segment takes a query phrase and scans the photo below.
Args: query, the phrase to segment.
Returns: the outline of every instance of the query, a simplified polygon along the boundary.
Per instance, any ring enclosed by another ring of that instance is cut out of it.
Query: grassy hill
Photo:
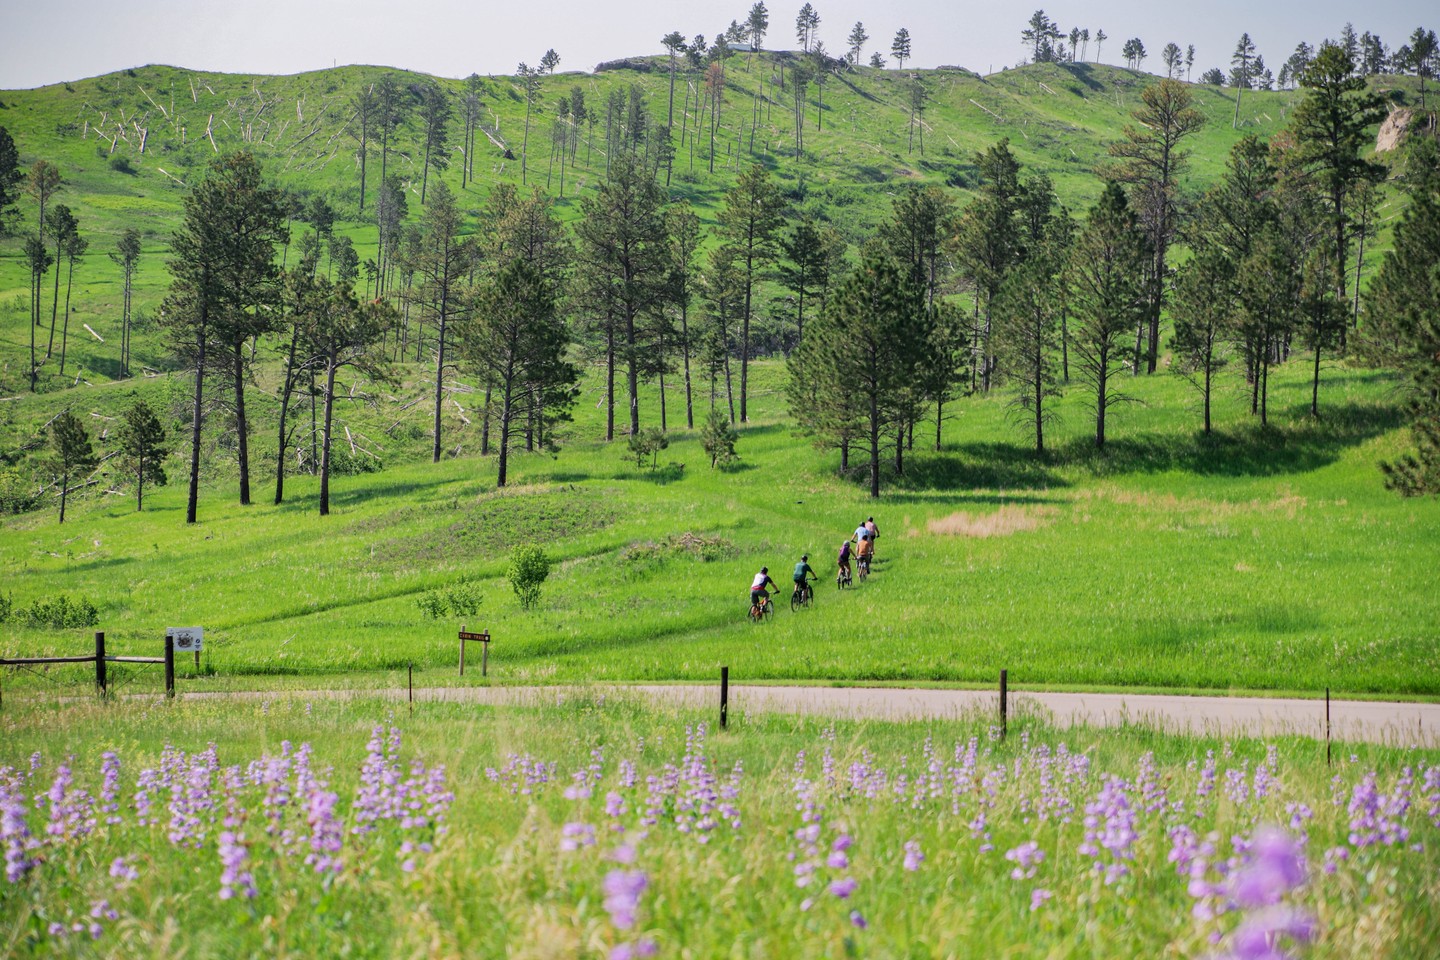
[[[139,515],[127,482],[105,466],[59,526],[48,508],[0,522],[0,559],[16,609],[66,593],[93,601],[114,650],[153,654],[166,625],[204,623],[215,675],[194,684],[375,683],[410,661],[440,680],[453,665],[456,622],[425,619],[416,600],[468,577],[485,598],[470,624],[492,629],[497,676],[507,680],[708,678],[724,662],[742,678],[987,682],[1004,666],[1018,683],[1194,689],[1285,690],[1440,696],[1440,596],[1432,589],[1440,503],[1400,501],[1383,489],[1374,463],[1405,443],[1392,378],[1326,362],[1319,422],[1308,418],[1308,369],[1275,372],[1269,429],[1254,424],[1233,368],[1217,402],[1217,436],[1201,438],[1186,386],[1165,374],[1126,385],[1141,403],[1119,410],[1106,455],[1092,451],[1084,396],[1069,387],[1047,460],[1033,458],[1000,393],[953,404],[940,451],[928,451],[936,427],[922,423],[903,476],[889,477],[879,506],[787,422],[781,363],[761,362],[753,371],[755,422],[742,429],[740,466],[713,472],[684,421],[679,384],[666,385],[672,444],[655,472],[623,462],[623,445],[603,443],[599,379],[589,377],[559,453],[518,456],[512,490],[494,490],[494,463],[479,456],[477,402],[458,392],[443,411],[447,459],[430,465],[425,370],[402,364],[396,383],[361,386],[375,401],[342,408],[338,443],[349,474],[335,479],[335,516],[315,516],[316,480],[291,476],[284,507],[264,505],[274,468],[276,364],[262,361],[251,401],[256,507],[234,505],[233,435],[218,412],[208,433],[200,525],[185,527],[179,457],[169,464],[176,485],[152,491]],[[0,451],[31,463],[42,452],[44,424],[64,405],[83,415],[108,451],[113,420],[137,394],[164,412],[173,436],[182,428],[187,385],[143,321],[134,350],[153,375],[117,381],[119,273],[104,256],[122,228],[138,225],[145,237],[136,308],[153,312],[166,288],[165,245],[186,188],[218,150],[253,148],[275,180],[298,192],[332,196],[364,258],[373,252],[375,229],[358,217],[358,176],[345,101],[384,70],[359,66],[291,77],[226,76],[153,66],[41,90],[0,93],[0,122],[15,135],[24,159],[56,160],[92,251],[77,272],[67,376],[47,365],[39,396],[25,394],[25,278],[13,243],[0,247]],[[899,74],[861,69],[827,83],[822,129],[808,131],[806,157],[792,157],[787,103],[764,110],[754,158],[769,165],[794,202],[859,239],[888,212],[890,195],[904,182],[946,183],[964,204],[975,152],[1006,136],[1027,170],[1048,172],[1065,202],[1080,210],[1099,192],[1093,169],[1151,78],[1118,68],[1039,65],[982,78],[960,71],[930,72],[925,157],[908,147]],[[824,577],[842,537],[871,512],[883,530],[875,577],[851,593],[824,582],[816,608],[755,628],[744,621],[744,589],[761,563],[783,576],[804,550]],[[671,188],[708,218],[750,151],[733,152],[757,84],[777,75],[785,55],[731,61],[722,150],[712,176],[704,149],[677,156]],[[1205,189],[1240,135],[1279,131],[1298,93],[1248,94],[1239,131],[1228,91],[1194,88],[1211,121],[1195,139],[1188,191]],[[554,100],[577,84],[593,106],[619,85],[640,84],[654,113],[665,111],[668,76],[657,70],[545,77],[531,147],[531,180],[543,183]],[[503,577],[508,550],[541,541],[559,562],[538,612],[521,612]],[[0,626],[1,652],[83,651],[88,631],[36,629],[14,619]],[[524,104],[509,78],[485,80],[486,119],[516,151]],[[484,137],[464,203],[473,213],[492,185],[521,175]],[[557,204],[567,219],[604,170],[600,131]],[[390,162],[414,172],[410,137]],[[653,423],[659,390],[651,383],[641,401]],[[458,190],[458,166],[443,175]]]
[[[55,201],[71,205],[92,247],[76,273],[73,350],[77,366],[91,384],[118,375],[119,274],[106,257],[123,228],[140,228],[144,252],[137,278],[136,307],[151,312],[164,293],[166,245],[187,188],[217,153],[248,148],[261,159],[269,176],[300,195],[323,194],[332,200],[363,259],[374,254],[375,228],[359,211],[359,172],[350,98],[387,72],[412,85],[436,78],[373,67],[354,66],[283,77],[216,74],[162,66],[151,66],[33,90],[0,92],[0,122],[16,139],[24,164],[43,157],[58,163],[67,182]],[[794,157],[789,93],[777,85],[792,56],[780,53],[730,60],[713,175],[709,170],[708,140],[693,144],[699,77],[683,72],[676,83],[676,126],[686,125],[686,144],[676,155],[670,190],[693,204],[707,223],[740,168],[755,160],[769,165],[795,205],[835,224],[855,242],[888,214],[891,196],[903,183],[930,182],[952,187],[962,205],[976,178],[973,155],[1005,136],[1027,172],[1047,172],[1063,202],[1081,213],[1100,192],[1093,170],[1128,119],[1151,75],[1097,64],[1035,65],[982,77],[960,70],[921,71],[931,97],[924,118],[924,151],[910,149],[904,73],[862,68],[830,77],[823,90],[823,111],[812,85],[803,158]],[[529,141],[529,182],[545,188],[556,102],[577,85],[601,121],[583,129],[576,170],[567,174],[566,196],[556,202],[562,219],[575,217],[578,197],[593,189],[604,169],[603,103],[610,92],[634,84],[643,91],[652,114],[665,115],[669,76],[658,58],[650,71],[622,70],[543,77]],[[1230,91],[1196,85],[1195,101],[1211,122],[1189,142],[1194,154],[1186,188],[1198,194],[1219,175],[1231,145],[1248,132],[1268,137],[1282,128],[1299,92],[1257,92],[1245,96],[1239,129],[1232,128],[1234,104]],[[18,243],[0,244],[0,393],[14,393],[24,381],[26,275]],[[482,120],[519,157],[524,123],[524,98],[512,77],[484,78]],[[495,183],[521,181],[521,165],[484,137],[477,135],[476,178],[461,197],[472,213]],[[414,126],[400,134],[389,168],[414,178],[411,214],[419,209],[418,159]],[[168,359],[143,328],[135,340],[136,360],[162,370]],[[379,150],[372,143],[368,190],[378,184]],[[752,142],[749,124],[757,91],[765,94]],[[1414,78],[1385,77],[1403,100]],[[63,385],[52,363],[43,372],[47,390]],[[460,190],[459,156],[442,178]],[[462,81],[436,80],[459,95]]]

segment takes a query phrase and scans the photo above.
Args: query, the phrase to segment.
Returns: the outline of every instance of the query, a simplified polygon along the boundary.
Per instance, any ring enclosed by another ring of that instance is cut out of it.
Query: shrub
[[[539,600],[541,586],[548,577],[551,567],[551,562],[541,547],[532,544],[518,546],[512,551],[508,573],[508,577],[523,609],[531,609]]]
[[[16,618],[22,625],[30,627],[47,627],[57,629],[91,627],[99,624],[98,610],[87,598],[73,599],[69,594],[61,594],[53,598],[44,598],[34,601],[29,607],[23,608],[16,613]]]
[[[651,470],[655,469],[658,464],[658,452],[668,448],[669,442],[665,433],[659,427],[652,427],[631,435],[628,441],[629,453],[635,460],[637,467],[643,466],[646,458],[651,458]]]
[[[483,599],[478,582],[470,578],[462,578],[451,586],[427,591],[415,599],[415,604],[428,618],[437,620],[450,616],[471,616],[477,613]]]
[[[125,174],[135,174],[136,170],[127,157],[121,154],[114,154],[109,161],[109,167],[114,171]]]
[[[724,416],[717,410],[713,410],[702,431],[701,442],[706,454],[710,459],[712,467],[730,462],[738,458],[735,448],[738,438],[738,433]]]
[[[0,623],[8,622],[13,608],[13,601],[11,596],[7,594],[5,595],[0,595]]]

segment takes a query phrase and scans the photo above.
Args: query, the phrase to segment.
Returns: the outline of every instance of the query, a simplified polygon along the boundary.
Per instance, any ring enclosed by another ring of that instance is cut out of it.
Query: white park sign
[[[175,652],[190,651],[198,653],[203,649],[203,627],[171,627],[166,629],[167,638],[172,639]]]

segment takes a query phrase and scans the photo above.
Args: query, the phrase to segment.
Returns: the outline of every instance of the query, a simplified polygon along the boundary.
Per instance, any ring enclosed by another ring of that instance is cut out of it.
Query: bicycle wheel
[[[797,610],[805,603],[801,590],[792,591],[791,604],[792,613]]]

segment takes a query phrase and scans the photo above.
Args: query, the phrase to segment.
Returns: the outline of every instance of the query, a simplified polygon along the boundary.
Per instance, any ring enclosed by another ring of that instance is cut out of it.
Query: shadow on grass
[[[1262,427],[1258,421],[1206,435],[1202,433],[1123,435],[1110,440],[1102,452],[1088,438],[1077,438],[1065,444],[1057,456],[1060,462],[1081,468],[1095,476],[1180,470],[1203,476],[1228,477],[1260,477],[1311,471],[1338,461],[1345,450],[1371,440],[1404,424],[1403,416],[1397,406],[1353,403],[1322,408],[1320,420],[1310,417],[1306,406],[1271,411],[1270,424]]]
[[[1305,404],[1272,411],[1270,424],[1246,423],[1209,434],[1183,432],[1111,436],[1103,450],[1095,448],[1092,436],[1071,437],[1041,460],[1030,448],[1011,443],[973,442],[947,448],[944,453],[911,453],[902,476],[894,476],[892,460],[885,460],[881,495],[899,500],[906,494],[984,489],[1007,490],[1045,490],[1072,485],[1058,470],[1079,471],[1094,477],[1177,471],[1212,477],[1262,477],[1312,471],[1338,461],[1346,450],[1402,426],[1405,420],[1398,406],[1367,403],[1352,403],[1322,407],[1320,419],[1311,418]],[[845,475],[859,487],[868,483],[867,468],[860,466]],[[1011,502],[1024,498],[1006,496],[996,501]]]

